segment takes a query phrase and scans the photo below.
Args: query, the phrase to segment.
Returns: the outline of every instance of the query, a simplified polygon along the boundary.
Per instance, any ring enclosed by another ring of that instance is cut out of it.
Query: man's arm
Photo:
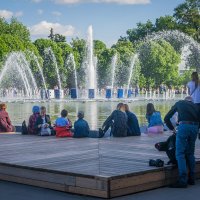
[[[177,112],[177,103],[173,106],[172,106],[171,110],[167,113],[164,119],[164,121],[169,129],[172,130],[174,130],[174,126],[172,125],[171,120],[170,120],[173,115]]]

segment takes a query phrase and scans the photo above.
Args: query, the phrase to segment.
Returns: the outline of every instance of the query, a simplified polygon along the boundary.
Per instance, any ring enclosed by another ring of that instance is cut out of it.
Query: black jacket
[[[130,136],[137,136],[141,135],[141,133],[139,125],[138,120],[135,114],[129,111],[126,111],[126,112],[128,119],[127,123],[128,129],[127,135]]]
[[[171,110],[167,113],[164,119],[165,122],[167,126],[170,130],[173,130],[174,128],[170,120],[171,117],[177,112],[178,112],[178,122],[182,121],[199,122],[200,118],[200,114],[197,105],[190,101],[183,100],[181,100],[174,104],[174,106],[172,106]]]
[[[34,128],[35,126],[35,130],[37,131],[38,134],[41,130],[41,128],[38,128],[38,125],[43,124],[43,120],[41,115],[37,118]],[[48,125],[49,123],[49,127],[52,128],[51,125],[50,116],[49,115],[45,115],[45,120]]]
[[[119,110],[114,110],[116,111],[113,111],[111,115],[107,118],[103,125],[103,127],[110,127],[111,125],[111,135],[112,133],[114,137],[123,137],[127,136],[127,117],[126,113],[123,112]]]

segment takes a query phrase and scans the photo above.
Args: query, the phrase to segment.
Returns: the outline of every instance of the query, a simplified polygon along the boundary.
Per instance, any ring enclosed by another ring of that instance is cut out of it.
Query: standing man
[[[174,114],[174,113],[178,112],[178,120],[179,124],[177,133],[176,134],[176,158],[178,165],[179,175],[179,179],[176,183],[172,185],[172,187],[177,188],[186,188],[187,184],[194,185],[195,183],[195,159],[194,155],[195,149],[195,142],[197,138],[198,130],[199,126],[200,114],[196,104],[194,104],[193,101],[192,97],[189,96],[184,99],[186,100],[181,100],[176,103],[175,104],[167,114],[164,119],[165,122],[169,129],[175,132],[175,130],[170,120],[170,119]],[[189,176],[188,178],[187,174],[186,158],[187,160],[189,171]]]

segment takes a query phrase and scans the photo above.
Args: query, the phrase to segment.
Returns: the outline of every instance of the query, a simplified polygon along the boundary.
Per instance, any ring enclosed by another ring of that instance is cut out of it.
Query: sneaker
[[[99,129],[99,138],[100,138],[104,137],[105,133],[100,127]]]
[[[172,188],[187,188],[187,184],[183,183],[182,183],[178,181],[178,182],[175,183],[169,186]]]

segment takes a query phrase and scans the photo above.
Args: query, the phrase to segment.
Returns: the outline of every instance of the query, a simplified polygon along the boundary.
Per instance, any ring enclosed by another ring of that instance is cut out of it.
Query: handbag
[[[22,126],[21,131],[22,135],[27,135],[28,134],[28,130],[25,119],[22,123]]]
[[[46,127],[42,126],[41,128],[40,135],[43,136],[50,136],[51,134],[51,129],[48,127]]]

